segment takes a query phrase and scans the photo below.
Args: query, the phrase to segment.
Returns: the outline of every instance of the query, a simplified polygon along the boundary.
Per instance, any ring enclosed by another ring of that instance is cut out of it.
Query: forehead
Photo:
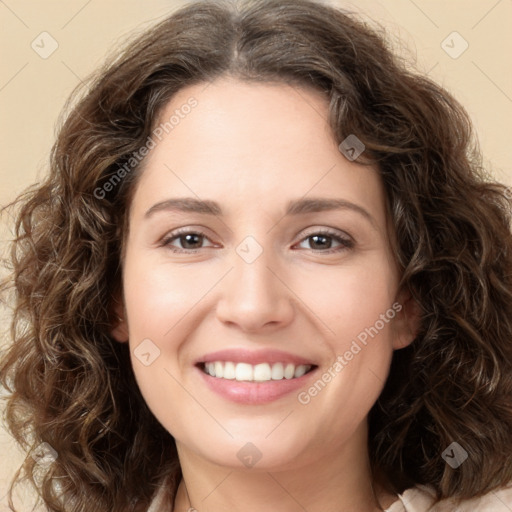
[[[319,91],[281,83],[248,83],[229,78],[223,78],[207,84],[203,83],[181,89],[163,109],[154,127],[164,133],[148,156],[136,195],[149,207],[151,200],[162,200],[169,196],[195,195],[205,199],[220,198],[221,202],[234,204],[238,200],[248,208],[252,205],[279,208],[290,200],[309,195],[344,199],[360,203],[372,210],[375,217],[385,217],[383,186],[376,169],[349,161],[342,155],[328,122],[328,99]]]

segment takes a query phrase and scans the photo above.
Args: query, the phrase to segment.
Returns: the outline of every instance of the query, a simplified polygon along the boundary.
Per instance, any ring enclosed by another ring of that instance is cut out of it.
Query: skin
[[[384,189],[376,169],[351,162],[342,155],[328,125],[328,101],[317,91],[280,84],[251,84],[225,77],[210,83],[183,88],[169,103],[160,117],[165,120],[193,96],[199,104],[150,151],[132,200],[123,269],[124,296],[120,323],[112,331],[117,341],[130,343],[133,367],[140,390],[153,413],[176,440],[184,477],[175,502],[175,511],[186,511],[190,505],[200,511],[258,511],[269,509],[283,512],[378,511],[372,490],[367,447],[367,414],[383,389],[393,353],[413,341],[417,327],[417,311],[409,296],[398,291],[399,276],[391,244]],[[358,334],[375,323],[397,301],[404,307],[306,406],[298,402],[295,391],[263,406],[234,403],[214,393],[204,383],[193,363],[209,352],[233,347],[251,349],[274,348],[305,357],[319,366],[305,390],[346,351]],[[287,202],[303,198],[341,198],[366,210],[371,220],[351,208],[284,216]],[[218,201],[224,215],[161,210],[145,215],[154,204],[181,196]],[[147,367],[134,356],[134,350],[146,338],[159,348],[161,354]],[[249,264],[235,250],[246,236],[252,236],[264,252]],[[263,455],[254,467],[248,469],[236,455],[247,442],[252,442]],[[206,233],[187,246],[183,238],[172,238],[172,232],[181,226]],[[311,236],[326,228],[353,244],[349,246],[332,238],[317,246]],[[397,499],[375,483],[375,493],[385,508]]]

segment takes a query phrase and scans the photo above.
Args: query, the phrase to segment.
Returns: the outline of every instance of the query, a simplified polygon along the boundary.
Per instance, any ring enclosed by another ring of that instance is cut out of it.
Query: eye
[[[195,231],[188,229],[182,229],[170,233],[163,238],[160,245],[164,247],[168,247],[172,252],[183,252],[192,253],[204,247],[203,243],[209,240],[204,232],[196,230]],[[176,243],[180,244],[182,246],[177,248]],[[208,246],[212,247],[215,245],[211,244]]]
[[[308,249],[309,249],[315,252],[328,253],[340,252],[354,247],[354,242],[348,235],[344,237],[335,232],[325,229],[314,232],[303,238],[299,244],[307,243],[310,247],[302,247]],[[333,243],[337,245],[333,249]]]
[[[187,228],[173,231],[163,238],[160,245],[167,248],[176,253],[195,253],[199,249],[206,247],[215,247],[203,231],[197,230],[191,230]],[[342,236],[336,232],[324,229],[312,233],[303,238],[298,245],[300,246],[306,242],[310,247],[301,247],[318,253],[319,252],[326,254],[344,251],[353,247],[355,242],[348,236]],[[205,242],[209,242],[209,245],[204,245]]]

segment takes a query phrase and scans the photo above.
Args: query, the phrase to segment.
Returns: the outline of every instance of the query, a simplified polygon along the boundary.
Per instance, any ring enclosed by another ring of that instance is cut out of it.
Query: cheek
[[[318,315],[325,332],[324,343],[328,357],[316,382],[299,397],[299,402],[320,410],[326,407],[338,412],[329,417],[337,429],[346,419],[346,412],[349,411],[355,426],[369,410],[378,397],[387,377],[393,352],[393,323],[399,308],[395,302],[397,281],[395,276],[384,258],[372,258],[360,263],[317,274],[315,280],[303,279],[303,286],[300,292],[303,297],[308,297],[308,305]]]
[[[212,274],[205,275],[193,270],[193,266],[185,267],[151,263],[135,254],[128,251],[125,259],[123,283],[125,304],[129,329],[129,342],[133,369],[140,388],[150,408],[159,407],[163,389],[177,398],[180,394],[180,389],[171,376],[179,377],[178,360],[181,346],[186,344],[187,337],[198,321],[197,314],[201,307],[201,300],[208,292],[212,285]]]
[[[127,253],[124,272],[124,294],[127,316],[129,320],[129,341],[133,371],[140,391],[148,407],[164,427],[178,439],[182,437],[196,417],[204,422],[203,413],[187,392],[185,387],[179,384],[184,380],[178,363],[182,346],[187,346],[186,342],[198,321],[197,315],[201,307],[201,298],[205,296],[211,287],[211,272],[205,276],[193,271],[191,267],[172,267],[168,265],[141,264],[142,258],[138,259]]]
[[[329,338],[333,339],[337,349],[343,349],[349,341],[355,338],[362,332],[378,323],[377,328],[384,333],[390,335],[389,322],[382,325],[381,315],[388,313],[388,317],[395,317],[392,306],[396,293],[396,278],[383,258],[376,257],[349,265],[321,269],[316,272],[314,277],[307,273],[297,278],[294,288],[307,305],[319,318]]]
[[[177,326],[181,321],[208,292],[212,285],[211,280],[211,274],[195,271],[190,267],[185,267],[166,265],[139,264],[135,258],[127,258],[125,267],[124,290],[124,295],[129,323],[131,343],[138,339],[153,336],[158,339],[167,338],[166,334]]]

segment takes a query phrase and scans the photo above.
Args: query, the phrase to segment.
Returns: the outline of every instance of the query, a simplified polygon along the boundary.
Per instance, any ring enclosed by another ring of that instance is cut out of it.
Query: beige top
[[[406,490],[402,494],[398,495],[399,499],[392,504],[385,512],[512,512],[512,485],[489,493],[481,497],[463,501],[458,504],[451,500],[443,500],[436,505],[432,507],[432,503],[434,500],[434,494],[433,489],[422,485],[418,485],[414,487]]]
[[[489,493],[482,497],[464,501],[457,505],[451,500],[443,500],[431,509],[432,502],[434,501],[434,494],[430,487],[418,485],[404,491],[398,498],[385,512],[512,512],[512,485]],[[162,486],[155,496],[147,512],[169,512],[161,510],[163,495],[163,488]]]

